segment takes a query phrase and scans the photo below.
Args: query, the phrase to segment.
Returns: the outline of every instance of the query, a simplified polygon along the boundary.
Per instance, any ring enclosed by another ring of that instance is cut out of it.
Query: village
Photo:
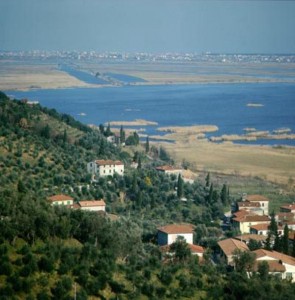
[[[162,254],[163,261],[172,261],[175,254],[175,243],[186,244],[192,255],[198,256],[198,261],[202,262],[205,255],[209,253],[210,261],[215,264],[226,264],[228,268],[236,269],[239,257],[244,254],[249,254],[252,259],[252,264],[249,260],[246,270],[249,278],[253,272],[257,272],[261,263],[267,264],[268,273],[282,279],[288,279],[295,283],[295,258],[286,254],[282,243],[286,244],[287,249],[295,249],[295,204],[291,204],[281,205],[279,213],[269,212],[269,199],[262,195],[249,195],[243,194],[240,200],[233,203],[230,212],[225,213],[223,220],[220,220],[220,227],[224,229],[224,234],[217,243],[218,247],[213,251],[195,243],[195,225],[191,224],[167,224],[157,229],[157,244]],[[77,202],[70,196],[62,194],[56,194],[47,199],[54,206],[64,206],[70,209],[80,210],[98,213],[107,216],[106,203],[104,199],[94,200],[82,200]],[[87,172],[91,174],[92,182],[96,182],[101,177],[113,176],[116,174],[122,176],[124,175],[124,162],[117,160],[95,160],[87,163]],[[167,176],[181,176],[186,183],[193,183],[194,179],[192,176],[187,176],[188,172],[180,167],[168,165],[155,166],[156,171]],[[226,239],[226,232],[229,228],[233,229],[239,234]],[[187,201],[187,199],[183,198],[179,201]],[[114,219],[112,215],[109,219]],[[276,243],[281,243],[280,247]]]

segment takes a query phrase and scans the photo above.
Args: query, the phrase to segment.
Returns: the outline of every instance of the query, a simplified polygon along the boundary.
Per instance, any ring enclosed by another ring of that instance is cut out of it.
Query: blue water
[[[216,136],[224,134],[244,134],[243,127],[253,127],[259,130],[267,130],[271,131],[285,126],[295,132],[295,84],[274,83],[264,84],[259,84],[215,84],[193,85],[137,86],[110,87],[106,88],[39,90],[24,92],[6,92],[18,99],[25,98],[37,100],[43,105],[71,115],[86,124],[99,124],[117,120],[128,121],[136,119],[143,119],[158,122],[160,126],[186,126],[198,124],[202,125],[206,124],[219,126],[219,131],[210,134]],[[260,140],[256,144],[278,144],[295,145],[295,140],[280,141]],[[154,134],[157,126],[146,126],[147,134]],[[247,107],[247,103],[258,103],[264,105],[261,107]],[[78,115],[85,112],[85,116]]]
[[[78,70],[67,65],[59,65],[59,69],[80,80],[86,82],[84,83],[100,85],[104,84],[108,84],[108,82],[100,78],[86,72],[79,70]]]

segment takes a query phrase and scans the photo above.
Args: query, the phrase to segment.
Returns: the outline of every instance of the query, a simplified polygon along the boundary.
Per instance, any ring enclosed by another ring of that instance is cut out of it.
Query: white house
[[[250,226],[250,232],[251,234],[255,234],[260,235],[267,236],[269,231],[269,223],[261,223],[263,224],[258,224]],[[278,233],[279,235],[283,234],[283,228],[282,226],[278,226]]]
[[[247,195],[243,197],[243,201],[237,203],[238,207],[238,210],[247,210],[253,212],[258,215],[268,215],[269,213],[269,199],[263,196],[253,194],[255,195]]]
[[[158,228],[158,245],[162,246],[165,245],[169,245],[173,243],[177,240],[178,237],[183,237],[188,244],[193,244],[193,235],[194,229],[193,225],[187,224],[189,225],[184,225],[170,224],[172,225],[167,225],[160,228]]]
[[[278,270],[278,273],[282,275],[282,279],[289,279],[293,282],[295,282],[295,258],[275,251],[270,251],[263,249],[257,249],[259,250],[251,251],[256,254],[256,260],[257,262],[262,261],[274,261],[283,266],[284,266],[285,270]]]
[[[73,204],[73,198],[67,195],[61,194],[57,195],[55,195],[48,198],[48,199],[51,203],[51,205],[59,205],[72,206]]]
[[[121,161],[105,160],[97,160],[95,161],[89,162],[87,165],[87,172],[93,174],[91,175],[101,177],[108,176],[112,176],[116,173],[120,175],[124,175],[124,165]]]
[[[105,204],[104,200],[92,200],[88,201],[84,200],[85,201],[79,201],[78,205],[81,210],[94,211],[105,211],[106,204]]]

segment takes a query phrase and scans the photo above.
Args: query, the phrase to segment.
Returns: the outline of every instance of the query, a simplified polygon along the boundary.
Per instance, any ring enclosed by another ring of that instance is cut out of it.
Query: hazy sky
[[[203,52],[207,51],[229,53],[295,53],[295,1],[270,1],[206,0],[202,1],[194,0],[0,0],[0,50],[83,50],[133,52]]]

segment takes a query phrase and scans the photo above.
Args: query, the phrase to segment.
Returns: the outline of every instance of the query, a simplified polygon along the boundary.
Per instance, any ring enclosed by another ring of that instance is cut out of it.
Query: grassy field
[[[80,69],[94,74],[98,72],[102,74],[107,73],[115,73],[128,75],[138,77],[147,81],[145,82],[131,83],[138,85],[183,84],[230,83],[276,82],[294,82],[295,72],[295,66],[291,64],[264,64],[262,68],[260,64],[240,64],[204,62],[140,62],[109,62],[98,60],[94,60],[89,62],[84,61],[74,61],[75,65]],[[87,84],[71,76],[65,72],[58,70],[58,63],[44,61],[16,60],[0,60],[0,90],[25,90],[37,88],[49,89],[50,88],[91,87],[100,87],[96,85]],[[281,75],[280,77],[272,76],[274,75]]]
[[[42,89],[60,88],[81,87],[91,87],[91,85],[87,84],[68,74],[57,69],[57,64],[30,64],[25,62],[21,64],[15,63],[17,62],[0,61],[0,90],[26,90],[39,88]]]

